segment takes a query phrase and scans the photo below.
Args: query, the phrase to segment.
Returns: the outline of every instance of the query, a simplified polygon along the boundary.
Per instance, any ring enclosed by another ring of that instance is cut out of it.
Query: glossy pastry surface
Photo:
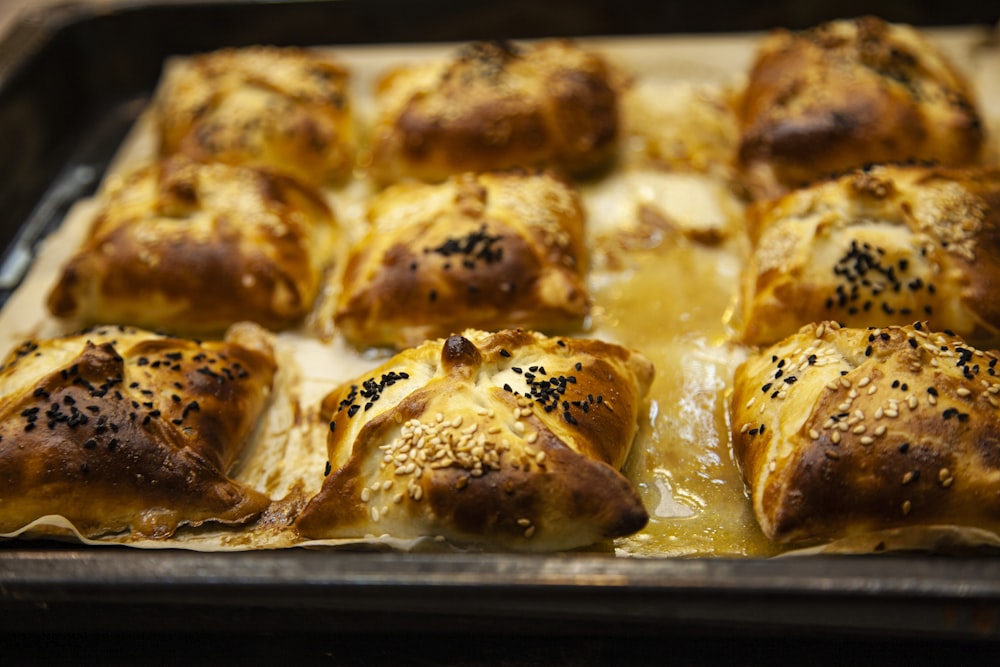
[[[159,130],[160,150],[163,155],[182,154],[196,160],[266,168],[292,176],[312,186],[336,181],[349,174],[354,165],[355,139],[348,85],[349,73],[345,67],[319,53],[299,48],[253,47],[238,49],[226,49],[198,55],[166,72],[154,103]]]
[[[332,213],[317,193],[289,178],[252,168],[194,162],[173,156],[121,177],[109,190],[81,248],[64,266],[59,280],[48,297],[48,306],[53,315],[95,323],[123,323],[155,329],[191,333],[220,332],[236,321],[251,320],[271,328],[284,328],[298,323],[311,309],[338,232]]]
[[[984,151],[984,125],[976,96],[964,76],[934,43],[912,25],[890,24],[871,16],[852,20],[832,21],[802,32],[776,31],[761,41],[738,114],[741,134],[739,156],[746,182],[756,196],[774,196],[829,175],[870,164],[914,160],[957,166],[979,163]]]
[[[102,327],[54,339],[26,342],[10,353],[0,370],[0,533],[17,530],[45,515],[63,515],[87,538],[129,531],[134,537],[167,538],[183,525],[197,526],[205,523],[244,524],[268,508],[268,497],[229,478],[228,473],[240,457],[267,402],[276,368],[269,335],[254,325],[240,324],[230,330],[227,341],[201,343],[120,327]]]
[[[552,174],[517,171],[458,175],[439,185],[408,183],[388,188],[369,205],[370,231],[352,250],[341,278],[334,323],[354,344],[368,347],[417,345],[429,338],[444,337],[467,328],[495,329],[521,327],[561,333],[579,328],[589,308],[585,276],[584,214],[577,192]]]
[[[830,540],[888,528],[946,526],[996,531],[1000,523],[1000,383],[996,378],[997,354],[976,349],[957,336],[929,331],[925,325],[866,329],[844,328],[828,322],[804,327],[800,332],[753,356],[737,370],[730,410],[734,453],[749,488],[754,511],[765,534],[781,543],[804,543]]]
[[[311,500],[296,523],[299,533],[308,538],[355,537],[386,534],[401,538],[436,537],[493,548],[539,551],[578,547],[641,529],[648,517],[632,485],[620,473],[636,433],[640,405],[652,379],[653,367],[642,355],[618,346],[594,340],[551,338],[518,329],[489,333],[471,330],[403,352],[369,374],[332,391],[323,401],[322,413],[329,422],[327,475],[320,493]]]
[[[620,136],[617,79],[602,57],[565,40],[546,40],[533,43],[479,42],[466,45],[451,59],[400,67],[382,79],[376,94],[377,113],[372,148],[372,172],[381,182],[394,182],[408,177],[437,182],[455,173],[521,167],[555,167],[573,174],[587,173],[609,162]]]
[[[797,331],[804,324],[830,319],[852,326],[906,324],[925,319],[935,330],[949,329],[980,345],[994,344],[1000,329],[1000,308],[994,294],[1000,282],[1000,168],[957,169],[879,166],[862,170],[793,193],[774,202],[762,203],[753,209],[749,221],[752,234],[758,237],[743,275],[742,313],[743,339],[751,344],[770,344]]]

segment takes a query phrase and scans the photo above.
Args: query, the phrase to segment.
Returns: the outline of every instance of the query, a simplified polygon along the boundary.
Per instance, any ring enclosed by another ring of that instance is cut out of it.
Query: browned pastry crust
[[[409,346],[469,328],[494,329],[520,327],[559,332],[578,327],[589,310],[585,279],[584,215],[577,193],[551,174],[504,173],[463,174],[438,185],[410,183],[396,185],[383,192],[369,206],[370,232],[351,252],[343,272],[334,321],[347,338],[364,346]]]
[[[755,513],[763,530],[771,539],[786,543],[827,540],[880,529],[940,524],[996,530],[1000,527],[1000,388],[995,373],[997,354],[974,349],[957,336],[930,332],[923,324],[879,329],[841,328],[832,322],[806,326],[798,333],[751,357],[736,373],[731,408],[734,453],[749,488]]]
[[[154,329],[200,333],[221,331],[235,321],[252,320],[274,329],[293,325],[309,312],[320,286],[336,230],[331,212],[317,194],[292,179],[256,169],[214,164],[199,164],[177,156],[139,169],[111,187],[81,249],[69,260],[48,299],[49,310],[58,317],[79,318],[92,323],[110,322],[130,324]]]
[[[956,166],[974,164],[981,158],[985,144],[980,112],[968,82],[935,45],[910,26],[886,23],[874,17],[829,22],[800,33],[777,31],[762,40],[739,111],[741,134],[739,158],[752,193],[769,197],[811,182],[823,176],[873,163],[921,160]]]
[[[258,516],[270,504],[267,497],[226,477],[243,450],[268,399],[276,364],[266,334],[254,325],[235,325],[225,342],[197,342],[161,336],[134,329],[106,327],[44,341],[27,341],[12,352],[0,368],[0,533],[12,532],[45,515],[63,515],[86,537],[129,531],[136,537],[167,538],[180,526],[208,523],[239,524]]]
[[[308,184],[319,185],[348,175],[354,166],[354,132],[348,94],[348,70],[317,53],[297,48],[254,47],[222,50],[197,56],[168,70],[154,102],[162,155],[181,153],[197,160],[268,168],[292,175]]]
[[[951,329],[977,344],[993,343],[1000,332],[1000,308],[995,291],[1000,282],[1000,168],[951,169],[914,167],[874,167],[793,193],[777,201],[757,206],[751,218],[752,233],[760,235],[743,276],[743,340],[756,344],[770,344],[797,331],[804,324],[829,318],[850,326],[906,324],[922,318],[937,330]]]
[[[468,45],[450,60],[394,69],[380,82],[377,92],[378,111],[373,141],[372,172],[381,182],[392,182],[408,177],[437,182],[454,173],[516,167],[555,166],[575,175],[588,172],[607,163],[616,149],[619,132],[618,92],[613,74],[604,59],[563,39],[519,45],[503,42],[481,42]]]
[[[399,538],[442,536],[460,543],[474,543],[493,548],[542,551],[577,547],[638,531],[648,517],[634,488],[620,473],[636,432],[640,403],[652,380],[653,368],[644,357],[619,346],[594,340],[556,339],[521,330],[507,330],[492,334],[471,330],[403,352],[373,372],[333,391],[323,400],[322,415],[331,422],[328,443],[330,465],[321,491],[310,501],[295,525],[300,534],[312,538],[355,537],[385,534]]]

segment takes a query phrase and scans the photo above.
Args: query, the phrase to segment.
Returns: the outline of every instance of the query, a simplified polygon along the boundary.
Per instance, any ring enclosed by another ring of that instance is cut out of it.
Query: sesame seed
[[[874,443],[874,438],[870,436],[862,436],[859,440],[861,444],[865,445],[869,445]]]
[[[820,433],[814,429],[810,429],[808,435],[809,433],[809,437],[813,440],[818,440],[820,436]]]
[[[961,397],[966,397],[970,396],[972,392],[968,389],[964,387],[959,387],[955,392]]]
[[[902,504],[901,510],[904,515],[908,515],[911,511],[912,505],[910,500],[905,500]]]
[[[362,502],[366,503],[370,501],[371,497],[371,491],[368,487],[364,487],[361,491],[360,497]]]

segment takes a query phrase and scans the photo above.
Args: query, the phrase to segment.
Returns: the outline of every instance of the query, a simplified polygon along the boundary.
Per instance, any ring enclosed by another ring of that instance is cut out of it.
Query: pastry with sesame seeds
[[[329,424],[326,476],[320,492],[310,500],[294,525],[304,538],[319,539],[389,535],[396,538],[443,537],[455,544],[507,550],[549,551],[579,547],[639,531],[649,518],[635,489],[620,472],[636,436],[641,405],[654,375],[652,365],[641,355],[620,346],[596,340],[552,338],[519,329],[491,333],[469,330],[401,353],[369,374],[334,390],[323,400],[321,414]]]
[[[734,456],[746,482],[755,515],[764,533],[773,540],[792,547],[852,538],[886,530],[909,531],[915,545],[935,527],[953,527],[974,536],[978,530],[996,536],[1000,531],[1000,386],[996,352],[980,351],[950,332],[933,332],[924,323],[878,328],[843,328],[832,322],[807,325],[792,336],[750,357],[736,372],[730,410]]]
[[[739,168],[748,188],[757,197],[773,197],[832,174],[874,163],[920,160],[955,166],[978,164],[983,159],[987,145],[982,115],[970,84],[936,44],[910,25],[888,23],[871,15],[855,19],[831,21],[801,32],[776,30],[761,41],[738,112],[740,129]]]
[[[455,173],[519,167],[553,167],[575,175],[593,171],[608,164],[615,154],[620,134],[619,105],[620,77],[600,54],[582,48],[568,40],[544,40],[532,43],[477,42],[466,45],[452,58],[399,67],[385,74],[376,91],[376,113],[371,152],[371,172],[377,180],[387,184],[410,178],[436,183]]]
[[[268,168],[314,186],[336,182],[350,174],[354,166],[355,139],[348,84],[349,70],[320,52],[303,49],[259,46],[202,53],[167,67],[153,105],[161,155],[181,154],[200,161]]]
[[[551,172],[510,172],[465,173],[440,184],[405,183],[388,188],[370,203],[368,216],[371,224],[369,232],[350,252],[340,276],[332,319],[335,328],[357,346],[405,348],[467,328],[496,329],[522,327],[554,334],[578,331],[589,311],[584,234],[584,214],[578,193]]]
[[[124,324],[183,334],[218,334],[237,321],[250,320],[272,329],[284,329],[300,323],[313,306],[339,234],[334,215],[318,193],[290,178],[255,168],[199,163],[177,156],[147,165],[114,180],[100,200],[99,210],[81,247],[67,261],[48,298],[48,308],[55,316],[84,324]]]
[[[260,515],[270,504],[268,496],[227,477],[244,450],[269,399],[276,367],[270,334],[249,322],[232,326],[225,341],[200,342],[154,334],[138,329],[106,326],[56,338],[27,341],[11,352],[0,367],[0,534],[18,531],[43,516],[63,516],[86,538],[126,534],[135,539],[166,539],[183,526],[244,524]]]
[[[995,297],[995,286],[1000,284],[1000,167],[956,168],[914,166],[873,166],[797,191],[782,198],[753,207],[749,223],[757,241],[742,275],[742,340],[752,344],[770,344],[796,332],[804,324],[830,319],[848,326],[902,325],[925,319],[933,329],[951,329],[978,346],[994,347],[1000,334],[1000,304]]]

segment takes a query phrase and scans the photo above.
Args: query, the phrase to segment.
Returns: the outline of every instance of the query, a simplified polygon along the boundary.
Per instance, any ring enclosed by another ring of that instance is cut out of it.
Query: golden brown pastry
[[[756,344],[770,344],[798,330],[803,324],[830,319],[852,326],[907,324],[922,318],[937,330],[951,329],[977,344],[995,340],[1000,330],[1000,303],[996,298],[996,286],[1000,284],[1000,168],[951,169],[915,167],[874,167],[792,193],[779,200],[757,207],[750,227],[759,237],[743,276],[743,340]]]
[[[969,83],[936,46],[911,26],[886,23],[871,16],[852,20],[833,21],[800,33],[777,31],[765,38],[759,48],[739,111],[740,135],[739,158],[751,191],[758,195],[773,196],[831,174],[873,163],[921,160],[955,166],[977,163],[985,145],[982,118]]]
[[[731,407],[734,452],[750,491],[755,514],[764,532],[773,540],[786,543],[828,540],[880,529],[940,524],[994,530],[1000,527],[1000,383],[996,377],[997,353],[977,351],[958,336],[930,332],[925,325],[866,329],[842,328],[830,322],[804,326],[800,332],[753,356],[736,371]]]
[[[585,279],[584,215],[577,193],[558,179],[547,173],[504,172],[460,175],[438,185],[410,183],[396,185],[383,192],[369,206],[370,232],[351,252],[343,272],[334,321],[347,338],[362,346],[409,346],[469,328],[494,329],[520,327],[556,332],[578,327],[589,310]]]
[[[254,47],[222,50],[196,56],[168,70],[154,102],[162,155],[180,153],[197,160],[268,168],[294,176],[307,184],[320,185],[348,175],[354,166],[354,133],[348,89],[349,74],[345,68],[316,52],[295,48]]]
[[[11,352],[0,369],[0,533],[12,532],[45,515],[63,515],[87,538],[128,531],[135,537],[167,538],[180,526],[206,523],[241,524],[259,515],[269,505],[269,498],[228,478],[227,473],[240,456],[269,397],[275,366],[268,336],[253,324],[234,325],[225,342],[194,342],[126,328],[104,327],[43,341],[29,340]]]
[[[331,392],[322,403],[322,416],[329,421],[329,466],[322,488],[297,519],[296,529],[307,538],[361,537],[386,534],[397,538],[444,537],[459,543],[473,543],[492,548],[539,551],[571,548],[638,531],[648,519],[636,491],[620,473],[636,433],[640,404],[652,380],[653,368],[644,357],[619,346],[595,340],[552,338],[521,330],[507,330],[492,334],[472,330],[405,351],[372,372]]]
[[[535,43],[479,42],[467,45],[452,59],[397,68],[384,77],[376,92],[377,116],[373,139],[372,172],[379,181],[392,182],[408,177],[437,182],[456,172],[553,165],[573,174],[587,173],[607,163],[615,151],[619,134],[618,92],[613,73],[602,57],[564,40],[548,40]]]
[[[67,263],[48,299],[49,310],[58,317],[79,318],[91,323],[124,323],[160,330],[195,332],[216,332],[239,320],[252,320],[272,328],[291,327],[309,311],[318,292],[337,232],[331,212],[317,194],[289,178],[256,169],[194,162],[176,156],[148,166],[126,176],[111,187],[81,249]]]

